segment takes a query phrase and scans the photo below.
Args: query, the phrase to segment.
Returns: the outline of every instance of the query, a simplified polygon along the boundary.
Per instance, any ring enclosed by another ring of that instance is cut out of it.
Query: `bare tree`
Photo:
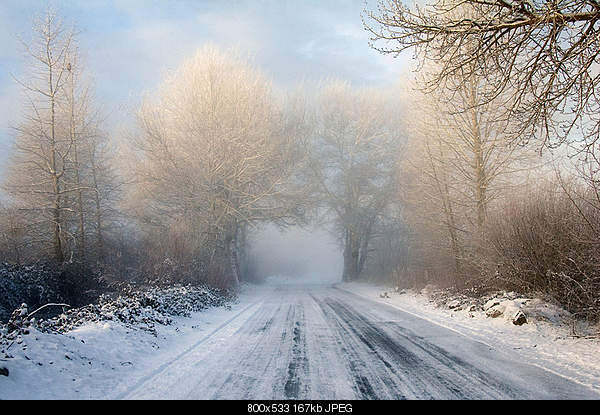
[[[35,37],[30,44],[24,43],[30,63],[30,75],[24,80],[19,80],[28,98],[28,108],[23,122],[16,128],[17,134],[15,146],[16,152],[9,168],[9,176],[6,186],[13,197],[28,208],[37,211],[51,228],[52,255],[59,264],[65,260],[64,245],[65,231],[64,226],[64,215],[67,210],[64,204],[65,194],[71,190],[65,187],[65,176],[69,157],[72,153],[73,137],[64,132],[59,113],[66,100],[64,88],[68,80],[68,60],[73,51],[73,32],[65,29],[55,13],[49,10],[44,18],[37,20],[34,26]]]
[[[369,243],[373,240],[375,228],[383,212],[394,195],[396,188],[395,162],[401,143],[401,133],[396,122],[397,116],[395,105],[383,92],[372,89],[354,90],[346,82],[334,81],[322,88],[317,109],[317,128],[314,141],[311,146],[311,163],[313,178],[318,187],[322,203],[335,218],[338,235],[343,247],[344,262],[343,281],[356,280],[362,274],[369,252]]]
[[[78,55],[75,49],[69,58],[66,65],[68,81],[65,86],[67,97],[67,115],[68,121],[69,139],[72,143],[71,156],[73,175],[73,179],[75,202],[75,209],[78,224],[77,229],[78,254],[81,261],[85,261],[86,252],[85,225],[85,214],[83,198],[83,192],[82,169],[80,151],[83,143],[78,143],[84,139],[84,128],[85,104],[82,108],[78,108],[81,103],[76,102],[76,90],[78,81],[79,69]]]
[[[293,125],[286,123],[281,111],[275,106],[269,82],[246,61],[232,54],[222,53],[210,45],[200,50],[166,81],[154,99],[146,101],[139,115],[141,132],[137,145],[140,154],[136,203],[144,206],[136,212],[147,224],[171,228],[182,245],[192,246],[196,256],[203,254],[211,272],[230,279],[233,286],[239,283],[239,243],[247,226],[260,221],[285,221],[297,216],[296,203],[286,203],[290,190],[289,179],[296,162],[298,145]]]
[[[117,186],[116,176],[110,171],[110,155],[106,149],[108,137],[100,131],[101,116],[94,103],[92,82],[84,67],[73,31],[65,29],[57,15],[50,9],[43,19],[36,21],[34,28],[35,38],[29,43],[23,42],[31,63],[30,72],[17,81],[23,86],[28,102],[23,120],[16,128],[15,150],[12,156],[4,186],[11,196],[11,207],[27,221],[27,240],[38,247],[51,246],[53,259],[60,263],[66,261],[87,264],[87,260],[98,259],[102,250],[101,243],[96,243],[96,250],[88,244],[88,236],[95,234],[95,240],[101,240],[102,226],[98,226],[101,217],[106,216],[106,203],[115,201],[114,192],[106,190]]]
[[[532,154],[515,143],[507,132],[508,124],[499,116],[504,110],[494,104],[482,102],[481,90],[485,81],[471,77],[468,82],[461,82],[462,87],[449,97],[444,97],[444,90],[422,96],[412,107],[414,111],[410,117],[413,121],[410,155],[405,162],[405,173],[416,181],[403,185],[405,203],[413,206],[413,210],[421,223],[420,227],[435,240],[435,227],[447,235],[438,242],[438,249],[445,246],[449,248],[456,276],[462,276],[466,258],[476,251],[483,235],[490,205],[496,199],[518,185],[518,174],[532,166]]]
[[[558,145],[566,140],[579,142],[579,148],[595,159],[595,145],[600,133],[600,102],[596,93],[600,76],[595,69],[598,62],[598,36],[600,17],[600,7],[596,1],[586,0],[549,1],[511,0],[436,0],[430,7],[408,6],[400,0],[379,1],[377,11],[366,11],[365,27],[371,32],[374,47],[382,53],[397,54],[407,49],[414,49],[421,62],[434,61],[441,65],[429,74],[429,90],[448,86],[447,80],[463,79],[465,84],[473,77],[485,80],[486,88],[481,92],[482,102],[490,102],[506,91],[511,91],[503,100],[515,130],[515,136],[524,141],[536,134],[543,136],[543,143],[548,146]],[[457,90],[464,86],[454,83],[451,87]],[[577,140],[572,136],[583,135],[583,140]],[[580,129],[578,135],[572,130],[576,128]]]
[[[115,164],[115,147],[110,143],[107,135],[96,126],[87,140],[83,150],[83,154],[87,167],[86,179],[89,190],[87,194],[87,208],[89,213],[88,228],[90,229],[91,237],[94,242],[93,257],[100,266],[108,263],[108,248],[107,243],[110,235],[120,232],[119,225],[122,215],[117,206],[123,195],[123,189],[124,179],[118,176]]]

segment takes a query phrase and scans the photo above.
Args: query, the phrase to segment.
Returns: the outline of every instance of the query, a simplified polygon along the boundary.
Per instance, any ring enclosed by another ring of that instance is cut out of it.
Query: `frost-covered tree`
[[[72,191],[65,182],[69,159],[72,154],[74,139],[65,127],[61,114],[67,105],[67,97],[65,87],[69,80],[69,60],[74,52],[74,36],[72,30],[67,30],[54,12],[48,11],[43,18],[37,20],[34,25],[34,36],[31,42],[23,42],[28,58],[28,73],[18,80],[27,96],[28,103],[23,119],[16,128],[15,152],[11,160],[5,185],[16,203],[24,208],[36,213],[40,241],[46,241],[50,244],[53,258],[59,263],[65,260],[64,246],[66,237],[65,216],[70,208],[65,205],[65,196]]]
[[[454,275],[461,275],[466,261],[481,240],[490,207],[494,201],[506,194],[507,189],[515,188],[519,182],[516,178],[533,165],[533,155],[513,141],[510,132],[510,122],[502,117],[503,108],[499,108],[497,103],[486,103],[480,91],[486,86],[484,80],[472,77],[466,82],[462,82],[456,93],[449,95],[445,90],[419,95],[411,107],[410,119],[412,120],[410,149],[403,161],[403,198],[415,229],[427,240],[423,255],[433,258],[432,252],[446,252],[453,263]]]
[[[311,147],[311,173],[322,203],[334,217],[338,236],[342,244],[344,260],[343,281],[349,281],[359,279],[369,255],[369,248],[376,226],[389,202],[396,196],[396,162],[402,142],[402,131],[399,127],[397,105],[384,92],[373,89],[354,89],[346,82],[334,81],[322,87],[316,111],[316,129]]]
[[[134,211],[150,228],[163,229],[173,252],[191,252],[192,257],[203,258],[207,271],[236,285],[239,281],[239,249],[247,227],[262,221],[287,221],[298,214],[295,203],[289,203],[291,174],[298,159],[295,123],[289,122],[275,102],[270,82],[246,60],[231,53],[222,52],[212,46],[205,46],[168,77],[157,92],[145,101],[139,113],[140,134],[137,141],[138,163]]]
[[[600,103],[597,92],[600,81],[596,68],[598,64],[598,43],[600,8],[595,0],[436,0],[426,5],[398,0],[379,0],[376,10],[366,10],[365,26],[372,34],[373,46],[382,53],[398,54],[409,49],[415,52],[421,63],[435,62],[440,65],[428,74],[428,90],[448,88],[455,91],[463,87],[456,79],[467,81],[473,76],[485,80],[486,89],[481,91],[482,100],[489,103],[500,94],[510,94],[510,104],[504,108],[515,124],[518,139],[525,140],[534,135],[542,136],[544,145],[553,146],[566,141],[576,141],[589,156],[595,157],[600,130]]]
[[[9,192],[11,208],[27,222],[26,239],[31,250],[40,250],[36,257],[41,258],[48,254],[58,263],[66,261],[84,263],[89,259],[96,259],[101,249],[89,246],[87,238],[101,239],[98,223],[98,206],[115,200],[100,188],[116,187],[116,177],[108,172],[106,166],[110,164],[110,154],[104,148],[109,138],[101,132],[99,112],[94,104],[92,83],[84,68],[73,29],[66,28],[55,11],[49,10],[42,18],[35,21],[32,40],[23,42],[28,64],[26,73],[16,79],[22,87],[26,101],[23,116],[15,128],[16,136],[3,187]]]

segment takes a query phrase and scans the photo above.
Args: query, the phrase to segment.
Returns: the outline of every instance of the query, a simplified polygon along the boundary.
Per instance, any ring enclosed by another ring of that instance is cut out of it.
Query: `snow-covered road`
[[[139,379],[129,379],[125,388],[119,388],[115,398],[134,399],[296,399],[428,399],[473,399],[478,398],[557,399],[600,398],[597,392],[535,366],[520,362],[517,357],[508,355],[458,333],[397,309],[327,285],[312,285],[274,284],[253,293],[228,319],[201,336],[186,349]]]

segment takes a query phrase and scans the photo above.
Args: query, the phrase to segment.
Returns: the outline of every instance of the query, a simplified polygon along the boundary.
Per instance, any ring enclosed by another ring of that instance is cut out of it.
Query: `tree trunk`
[[[360,245],[356,234],[354,231],[347,229],[346,231],[344,251],[344,258],[343,281],[346,282],[355,281],[357,278],[359,273]]]
[[[86,253],[85,232],[85,223],[83,203],[83,192],[81,188],[81,179],[79,158],[76,133],[75,128],[74,92],[74,76],[71,71],[70,106],[70,140],[73,145],[72,149],[73,151],[75,171],[75,183],[77,190],[77,203],[79,227],[79,233],[78,237],[79,243],[79,259],[82,263],[85,262]]]
[[[89,155],[93,184],[93,188],[95,207],[96,237],[96,244],[97,254],[96,252],[97,261],[103,264],[105,261],[103,229],[103,219],[101,207],[101,199],[97,173],[97,167],[95,154],[91,147],[88,147],[89,151]]]
[[[229,235],[227,235],[226,240],[226,244],[228,256],[229,262],[228,260],[229,265],[232,285],[236,289],[238,288],[240,283],[239,270],[239,261],[238,254],[239,256],[238,248],[235,236],[236,231],[231,231]]]
[[[56,135],[56,103],[53,76],[53,67],[49,64],[48,80],[49,84],[50,114],[50,167],[52,179],[52,189],[54,198],[52,211],[53,221],[53,243],[55,260],[59,263],[64,263],[64,257],[61,238],[61,199],[60,176],[58,172],[57,160]],[[47,46],[47,53],[49,51]]]
[[[54,97],[52,97],[51,102],[51,162],[54,203],[52,211],[53,219],[53,243],[55,260],[59,263],[64,263],[64,257],[61,238],[61,215],[60,178],[57,171],[56,152],[55,127],[55,106]],[[52,78],[50,78],[50,82],[52,82]]]
[[[470,112],[471,114],[471,130],[473,142],[473,153],[475,197],[476,201],[477,229],[478,236],[480,236],[482,231],[485,220],[487,207],[486,194],[486,173],[484,164],[483,143],[478,116],[477,97],[477,86],[474,80],[471,80],[471,104]]]

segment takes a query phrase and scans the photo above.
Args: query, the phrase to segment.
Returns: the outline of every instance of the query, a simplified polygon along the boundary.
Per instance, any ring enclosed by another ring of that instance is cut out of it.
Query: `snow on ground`
[[[156,336],[150,331],[115,320],[109,321],[89,322],[63,335],[40,332],[32,327],[29,334],[20,336],[6,351],[12,357],[7,359],[0,355],[0,368],[8,368],[9,376],[0,376],[0,399],[99,399],[116,396],[120,390],[130,387],[133,380],[141,378],[174,359],[246,308],[252,299],[253,287],[246,287],[236,302],[229,307],[216,307],[194,313],[189,317],[172,317],[173,323],[169,325],[155,324]]]
[[[222,328],[237,325],[231,323],[250,313],[257,320],[248,327],[250,338],[262,339],[271,318],[288,322],[283,314],[278,312],[280,306],[299,310],[305,304],[312,304],[310,289],[298,304],[289,301],[297,296],[302,282],[290,278],[271,281],[290,286],[286,291],[274,285],[270,287],[245,286],[237,300],[231,307],[214,307],[187,316],[173,317],[170,325],[155,324],[150,331],[146,327],[123,323],[117,320],[88,322],[62,335],[45,333],[32,328],[29,334],[19,336],[6,351],[12,358],[0,358],[0,368],[8,368],[9,376],[0,375],[0,399],[96,399],[125,397],[149,379],[160,384],[170,382],[160,378],[171,372],[162,369],[184,365],[191,350],[204,351],[207,341],[226,348],[232,334]],[[407,291],[400,293],[381,287],[354,283],[350,284],[336,284],[337,288],[371,300],[386,304],[487,345],[501,353],[507,353],[517,361],[529,363],[600,392],[600,339],[570,337],[569,315],[565,311],[537,299],[522,299],[511,295],[501,301],[505,310],[520,309],[526,313],[528,323],[518,326],[506,319],[487,317],[480,302],[472,308],[462,297],[459,302],[452,297],[444,298],[444,306],[437,306],[434,301],[436,293]],[[328,289],[326,297],[341,291]],[[276,361],[284,359],[282,365],[286,366],[285,356],[278,356]],[[243,356],[230,356],[233,363]],[[261,309],[257,304],[265,302],[265,298],[270,298]],[[312,357],[319,360],[322,350]],[[249,329],[260,328],[256,333]],[[276,300],[287,292],[285,298]],[[255,354],[255,346],[249,345]],[[246,362],[249,368],[255,367]]]
[[[433,291],[428,287],[420,292],[405,290],[397,291],[391,288],[359,283],[343,283],[336,287],[391,306],[457,332],[499,350],[513,354],[515,358],[540,367],[548,371],[600,391],[600,338],[572,337],[571,319],[569,313],[555,306],[538,299],[530,299],[516,298],[512,300],[504,300],[504,306],[517,307],[525,312],[528,322],[519,326],[514,324],[509,319],[488,317],[481,307],[467,305],[459,310],[449,308],[457,305],[458,301],[452,304],[452,299],[446,302],[446,306],[439,306],[432,298]],[[595,328],[582,326],[578,330],[578,334],[584,331],[588,332]]]

